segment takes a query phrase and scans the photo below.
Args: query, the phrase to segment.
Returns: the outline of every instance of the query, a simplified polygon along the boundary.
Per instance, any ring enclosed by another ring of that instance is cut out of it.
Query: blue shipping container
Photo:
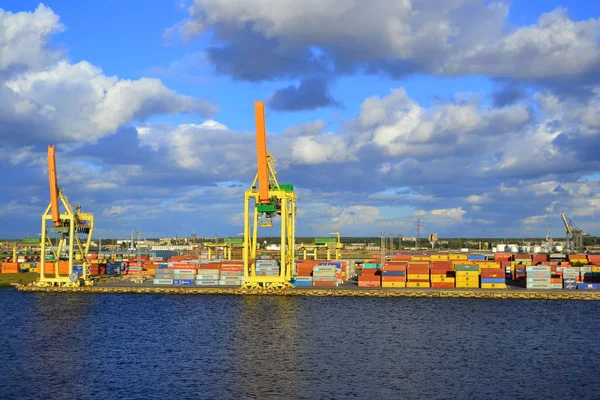
[[[394,271],[382,270],[381,273],[382,276],[405,276],[407,272],[403,271]]]
[[[175,279],[177,280],[173,280],[173,285],[194,285],[195,280],[181,279]]]
[[[600,283],[580,283],[577,285],[577,289],[582,290],[600,290]]]
[[[503,278],[481,278],[481,283],[500,284],[501,284],[505,283],[505,279]]]

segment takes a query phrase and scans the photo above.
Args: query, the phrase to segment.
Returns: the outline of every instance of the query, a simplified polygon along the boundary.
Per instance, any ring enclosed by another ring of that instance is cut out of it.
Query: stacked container
[[[506,289],[505,273],[505,269],[501,268],[482,268],[480,273],[481,279],[481,288],[486,289]]]
[[[155,275],[154,284],[163,285],[171,285],[173,284],[174,274],[173,269],[167,268],[159,268],[155,271]]]
[[[432,261],[430,272],[430,279],[432,288],[451,288],[455,286],[455,278],[453,269],[451,261]]]
[[[196,284],[200,286],[215,286],[219,285],[220,279],[220,274],[219,263],[215,262],[200,262],[197,267]]]
[[[329,264],[319,264],[313,268],[313,286],[330,287],[336,287],[336,280],[337,266]]]
[[[563,289],[572,290],[577,288],[577,283],[579,276],[579,267],[558,267],[557,270],[562,276],[563,284]]]
[[[228,262],[224,262],[219,266],[220,276],[219,285],[224,286],[242,286],[244,283],[243,268],[243,264]]]
[[[552,289],[551,272],[550,266],[546,265],[539,265],[535,266],[526,266],[526,289]]]
[[[479,267],[476,265],[456,265],[455,270],[455,276],[456,288],[479,288]]]
[[[259,276],[280,276],[280,268],[278,260],[268,259],[259,259],[255,261],[256,275]]]
[[[430,275],[429,263],[408,262],[408,266],[407,275],[407,279],[406,288],[430,288]]]
[[[314,264],[301,262],[296,264],[296,268],[292,282],[295,286],[312,286],[313,279],[312,275]]]
[[[397,288],[406,286],[406,263],[400,262],[391,262],[383,265],[381,272],[381,287],[392,287]]]
[[[381,287],[380,272],[381,264],[369,263],[364,263],[362,267],[361,274],[358,278],[358,287]]]

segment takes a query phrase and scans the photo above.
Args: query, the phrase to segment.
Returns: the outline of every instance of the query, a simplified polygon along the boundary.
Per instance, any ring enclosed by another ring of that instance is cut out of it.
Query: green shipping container
[[[376,269],[381,268],[381,264],[373,263],[364,263],[363,265],[363,269]]]
[[[464,266],[457,265],[455,268],[456,271],[479,271],[479,267],[475,265],[462,265]]]

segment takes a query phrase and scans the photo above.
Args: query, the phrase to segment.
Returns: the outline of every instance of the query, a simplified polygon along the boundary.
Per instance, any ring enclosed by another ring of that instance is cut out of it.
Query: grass
[[[26,284],[34,281],[38,279],[39,274],[30,272],[26,273],[0,274],[0,287],[10,287],[11,283],[15,283]]]

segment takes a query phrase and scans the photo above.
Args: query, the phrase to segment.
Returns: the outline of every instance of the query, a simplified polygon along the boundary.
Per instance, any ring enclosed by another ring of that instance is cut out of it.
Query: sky
[[[40,217],[48,204],[47,145],[57,145],[58,184],[70,201],[96,216],[96,236],[127,237],[134,229],[146,237],[185,236],[235,236],[243,231],[243,196],[255,177],[254,101],[265,101],[269,151],[277,160],[278,182],[294,184],[298,197],[297,236],[326,236],[337,230],[344,236],[379,236],[381,232],[415,236],[418,217],[424,234],[436,232],[442,237],[544,237],[549,229],[553,238],[565,237],[560,213],[592,236],[600,232],[600,3],[587,1],[392,0],[236,0],[124,0],[55,1],[3,0],[0,11],[0,238],[35,237],[40,229]],[[265,229],[260,235],[276,236],[278,231]]]

